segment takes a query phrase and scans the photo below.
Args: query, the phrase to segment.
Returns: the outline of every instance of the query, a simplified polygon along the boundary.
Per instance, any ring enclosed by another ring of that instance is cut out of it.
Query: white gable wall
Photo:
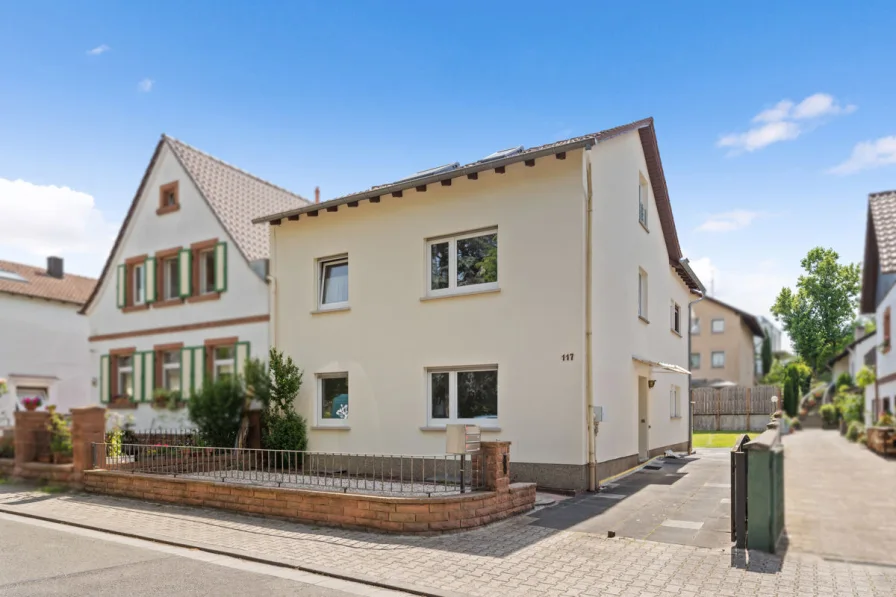
[[[190,324],[202,321],[211,321],[268,313],[267,285],[252,270],[176,158],[164,145],[155,167],[149,177],[123,239],[104,279],[98,295],[88,311],[91,335],[116,333],[156,327]],[[125,313],[117,306],[116,285],[116,267],[128,258],[146,254],[151,257],[158,251],[181,246],[187,248],[193,243],[213,239],[227,242],[227,291],[217,300],[164,308]],[[179,180],[180,210],[160,216],[156,214],[160,185]]]
[[[639,173],[650,182],[638,132],[633,132],[600,143],[592,149],[594,274],[593,278],[594,404],[603,406],[605,421],[600,424],[597,445],[598,462],[629,456],[638,452],[638,375],[658,380],[649,393],[649,445],[651,449],[686,442],[688,438],[687,405],[688,375],[655,371],[632,360],[633,354],[654,361],[676,364],[687,369],[688,289],[671,266],[651,185],[647,232],[638,221],[638,198]],[[643,268],[648,274],[648,324],[638,318],[638,268]],[[681,418],[670,419],[670,389],[675,384],[681,388]],[[670,322],[671,303],[673,299],[682,307],[681,336],[672,332]]]

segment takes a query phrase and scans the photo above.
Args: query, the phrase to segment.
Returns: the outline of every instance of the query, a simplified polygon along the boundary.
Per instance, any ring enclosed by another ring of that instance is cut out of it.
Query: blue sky
[[[31,2],[0,5],[0,258],[39,263],[48,252],[61,252],[74,273],[97,275],[160,134],[164,132],[307,197],[318,184],[325,199],[452,161],[469,161],[513,144],[531,146],[654,116],[681,243],[719,299],[764,314],[782,285],[795,283],[801,257],[815,244],[832,246],[851,262],[861,260],[867,192],[896,188],[895,9],[886,3],[864,2],[861,10],[819,1],[807,7],[778,3],[642,3],[616,7],[603,3],[429,3],[213,3]]]

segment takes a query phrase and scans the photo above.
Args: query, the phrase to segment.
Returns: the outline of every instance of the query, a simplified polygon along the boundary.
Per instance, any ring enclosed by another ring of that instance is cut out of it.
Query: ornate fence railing
[[[123,472],[175,476],[181,478],[250,485],[352,493],[419,496],[448,495],[482,488],[485,482],[482,460],[476,456],[445,455],[427,456],[351,454],[301,451],[136,444],[108,442],[92,444],[94,468]]]

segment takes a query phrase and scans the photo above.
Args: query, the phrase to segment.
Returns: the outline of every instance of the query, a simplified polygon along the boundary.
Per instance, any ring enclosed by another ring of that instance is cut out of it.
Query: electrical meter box
[[[446,426],[446,454],[470,454],[479,452],[480,448],[481,434],[479,426],[467,424],[450,424]]]

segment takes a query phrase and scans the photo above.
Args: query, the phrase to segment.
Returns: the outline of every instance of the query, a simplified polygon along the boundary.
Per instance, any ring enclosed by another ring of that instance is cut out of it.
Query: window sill
[[[683,417],[679,415],[680,416],[671,416],[670,419],[673,420],[679,420],[683,419]]]
[[[173,212],[178,211],[180,208],[179,202],[178,204],[171,205],[159,207],[156,212],[157,215],[162,215]]]
[[[207,302],[205,301],[217,300],[221,298],[221,292],[213,292],[211,293],[202,294],[198,295],[194,295],[186,298],[186,302],[190,303]]]
[[[682,335],[680,332],[673,329],[669,330],[675,335],[679,337],[682,337]]]
[[[122,308],[122,312],[127,313],[139,311],[148,310],[149,308],[149,304],[145,303],[144,304],[127,306]]]
[[[330,313],[347,312],[351,310],[350,306],[343,307],[334,308],[326,309],[319,309],[309,312],[313,315],[318,315]]]
[[[161,308],[174,306],[178,305],[182,305],[184,303],[184,299],[180,298],[175,298],[173,299],[167,299],[163,301],[159,301],[152,304],[153,308]]]
[[[649,324],[650,322],[648,319],[641,315],[639,315],[638,318],[640,320],[646,324]]]
[[[447,427],[443,426],[422,426],[418,429],[423,432],[445,432]],[[499,432],[502,430],[501,427],[480,427],[480,432]]]
[[[650,232],[648,227],[647,227],[646,223],[640,220],[639,219],[639,223],[644,230],[648,233]]]
[[[310,430],[317,431],[350,431],[352,427],[348,426],[323,425],[313,425]]]
[[[421,302],[453,298],[479,295],[500,293],[502,288],[491,288],[487,289],[465,292],[456,292],[436,295],[420,297]]]

